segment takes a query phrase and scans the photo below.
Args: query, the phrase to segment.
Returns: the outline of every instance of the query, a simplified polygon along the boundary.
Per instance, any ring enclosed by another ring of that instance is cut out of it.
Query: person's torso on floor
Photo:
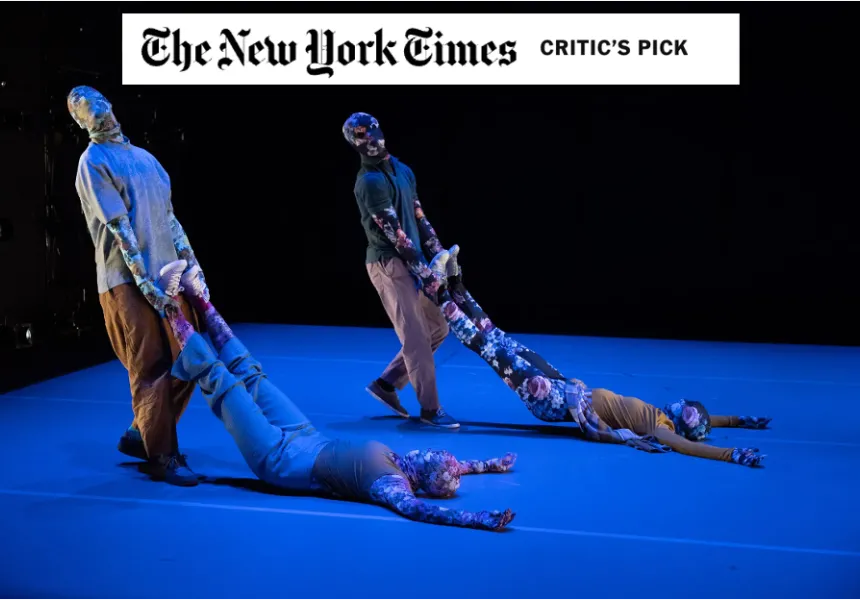
[[[148,152],[129,143],[108,142],[104,143],[91,143],[81,158],[81,169],[88,163],[107,174],[105,181],[111,181],[124,204],[140,249],[147,273],[155,277],[162,267],[177,259],[169,219],[172,209],[169,177],[157,160]],[[98,210],[85,201],[82,206],[95,249],[95,259],[99,294],[122,284],[133,283],[134,279],[123,258],[120,247],[106,226],[98,217]]]
[[[369,178],[379,178],[380,187],[389,191],[392,205],[397,215],[403,230],[416,247],[419,253],[422,251],[416,218],[414,212],[413,199],[416,195],[415,179],[411,169],[392,155],[388,160],[375,162],[364,159],[356,181],[356,195],[361,187],[369,184]],[[368,241],[366,256],[366,264],[376,263],[387,258],[399,258],[399,253],[387,238],[362,203],[358,202],[362,222]]]
[[[313,468],[313,481],[323,491],[333,496],[348,499],[370,500],[370,490],[374,482],[384,475],[399,475],[406,478],[405,474],[395,464],[388,447],[378,442],[368,442],[364,443],[338,439],[327,444],[319,454]]]
[[[664,426],[674,432],[674,425],[662,410],[637,398],[623,396],[604,389],[592,389],[592,406],[599,417],[608,425],[614,429],[628,429],[639,435],[646,435],[651,433],[659,426]]]

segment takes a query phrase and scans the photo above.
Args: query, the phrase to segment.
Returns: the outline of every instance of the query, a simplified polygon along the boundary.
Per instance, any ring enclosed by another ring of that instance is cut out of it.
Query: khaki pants
[[[133,423],[140,431],[147,453],[151,457],[170,454],[178,450],[176,425],[187,406],[196,384],[173,378],[170,373],[173,364],[179,355],[180,349],[166,320],[161,319],[134,284],[123,284],[99,295],[104,315],[107,332],[116,355],[129,373],[134,419]],[[199,332],[199,323],[195,311],[182,299],[182,311]]]
[[[408,382],[412,384],[422,409],[434,411],[440,407],[433,354],[447,337],[449,329],[440,309],[418,290],[404,262],[396,258],[389,258],[367,266],[368,274],[379,295],[388,316],[402,345],[401,349],[382,374],[382,379],[401,391]]]

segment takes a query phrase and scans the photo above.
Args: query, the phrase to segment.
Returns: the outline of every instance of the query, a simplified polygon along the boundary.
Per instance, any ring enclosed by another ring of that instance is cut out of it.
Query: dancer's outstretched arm
[[[501,530],[516,516],[509,509],[502,511],[482,511],[475,513],[432,505],[416,497],[407,479],[398,475],[386,475],[379,478],[372,486],[370,492],[373,501],[389,508],[401,515],[412,520],[433,524],[490,530]]]
[[[427,218],[417,194],[417,184],[414,175],[411,170],[407,168],[406,174],[410,181],[414,195],[413,200],[413,208],[418,226],[420,239],[425,258],[429,260],[444,250],[436,232]]]
[[[765,429],[772,420],[772,417],[736,416],[710,415],[711,427],[726,428]]]
[[[444,249],[440,241],[436,232],[430,223],[417,196],[413,200],[413,206],[415,215],[419,230],[419,234],[424,252],[426,258],[431,259]]]
[[[511,469],[516,461],[517,455],[513,453],[509,453],[502,457],[485,460],[471,460],[459,461],[461,475],[468,474],[495,473],[505,472]]]
[[[759,448],[721,448],[698,442],[691,441],[673,432],[665,427],[657,427],[653,434],[656,439],[680,453],[698,457],[724,461],[752,467],[760,465],[765,456],[758,454]]]

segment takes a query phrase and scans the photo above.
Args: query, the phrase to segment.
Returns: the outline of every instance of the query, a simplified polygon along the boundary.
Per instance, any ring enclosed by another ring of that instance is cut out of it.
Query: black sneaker
[[[199,485],[198,476],[188,467],[185,455],[175,454],[168,456],[158,456],[151,459],[147,469],[148,473],[153,480],[166,482],[173,485],[189,487]]]
[[[129,428],[121,437],[118,443],[117,449],[122,453],[128,456],[142,460],[148,460],[148,458],[142,438],[138,430]]]
[[[438,410],[434,411],[421,410],[420,417],[421,422],[425,424],[448,429],[456,429],[460,427],[460,425],[454,418],[449,415],[440,407]]]
[[[366,386],[366,391],[372,396],[390,409],[398,415],[404,418],[409,418],[409,414],[401,404],[396,391],[387,391],[382,388],[376,380]]]

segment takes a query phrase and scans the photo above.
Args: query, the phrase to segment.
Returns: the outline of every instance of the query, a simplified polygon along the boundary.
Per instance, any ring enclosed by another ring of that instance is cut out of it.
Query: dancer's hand
[[[735,448],[732,453],[732,462],[744,466],[755,467],[760,466],[761,463],[766,456],[758,454],[760,449],[754,448]]]
[[[739,427],[753,429],[765,429],[772,420],[772,418],[770,417],[739,416]]]
[[[500,472],[505,472],[514,466],[517,458],[517,454],[513,453],[508,453],[499,459],[498,467],[497,467]]]
[[[145,281],[140,287],[141,291],[144,295],[146,299],[155,310],[164,318],[165,312],[168,307],[179,308],[179,304],[175,299],[170,297],[152,281]]]
[[[483,511],[476,513],[478,528],[496,531],[503,529],[514,519],[515,515],[509,508],[504,511]]]

